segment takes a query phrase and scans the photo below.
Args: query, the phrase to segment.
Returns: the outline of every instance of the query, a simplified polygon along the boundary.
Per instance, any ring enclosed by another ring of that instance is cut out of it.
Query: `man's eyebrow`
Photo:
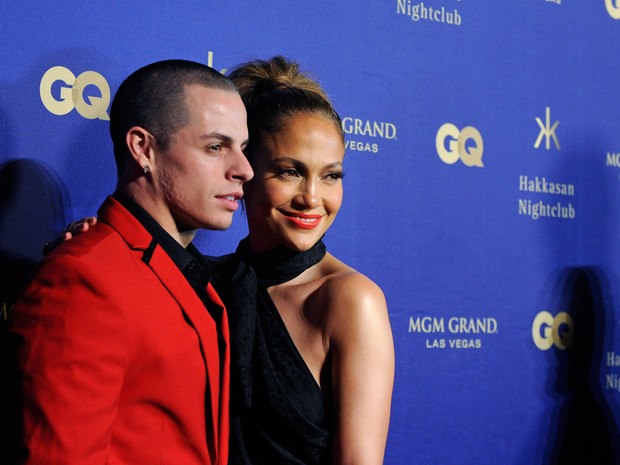
[[[216,132],[211,132],[213,133],[204,134],[200,136],[200,140],[216,139],[227,144],[232,144],[233,140],[234,139],[229,136]],[[243,147],[247,146],[249,142],[249,139],[245,139],[240,145]]]
[[[232,142],[232,138],[229,136],[220,133],[214,132],[210,133],[204,134],[200,136],[200,139],[216,139],[220,140],[224,142]]]

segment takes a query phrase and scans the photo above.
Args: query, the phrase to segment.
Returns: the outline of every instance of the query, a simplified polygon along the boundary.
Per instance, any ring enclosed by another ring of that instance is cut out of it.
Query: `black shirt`
[[[221,317],[221,308],[213,303],[206,293],[206,287],[211,279],[211,272],[208,262],[195,246],[191,243],[185,248],[168,233],[137,203],[119,191],[115,191],[112,197],[131,213],[153,237],[153,241],[161,247],[176,265],[185,277],[215,321],[219,324]]]

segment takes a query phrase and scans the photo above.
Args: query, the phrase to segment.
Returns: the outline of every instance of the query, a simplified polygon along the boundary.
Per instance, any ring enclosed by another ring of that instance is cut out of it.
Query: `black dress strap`
[[[322,260],[326,253],[326,247],[321,239],[312,247],[305,251],[295,251],[284,248],[280,248],[266,252],[257,254],[252,254],[247,237],[239,243],[236,252],[240,259],[245,261],[251,266],[260,282],[266,287],[268,287],[292,280],[304,271],[312,266]]]

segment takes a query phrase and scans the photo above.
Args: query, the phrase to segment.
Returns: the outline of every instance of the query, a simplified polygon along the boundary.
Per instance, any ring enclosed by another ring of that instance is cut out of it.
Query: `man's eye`
[[[208,146],[208,150],[213,151],[220,151],[222,149],[222,145],[220,144],[213,144]]]

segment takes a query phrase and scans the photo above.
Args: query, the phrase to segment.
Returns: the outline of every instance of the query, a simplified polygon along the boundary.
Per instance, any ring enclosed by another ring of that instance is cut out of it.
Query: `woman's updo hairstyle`
[[[276,56],[268,60],[256,60],[241,64],[231,72],[230,77],[236,86],[246,107],[248,116],[249,142],[245,152],[251,164],[257,150],[261,147],[263,136],[276,134],[284,129],[291,117],[301,114],[320,116],[335,124],[344,143],[344,135],[340,117],[333,108],[328,96],[318,83],[300,71],[298,64],[281,56]]]

